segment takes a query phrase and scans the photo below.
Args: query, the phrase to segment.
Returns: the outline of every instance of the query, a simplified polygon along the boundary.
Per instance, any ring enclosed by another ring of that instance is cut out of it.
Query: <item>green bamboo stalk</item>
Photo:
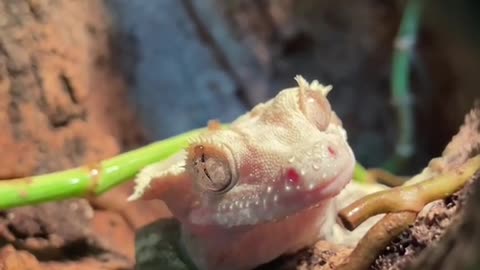
[[[410,64],[413,52],[413,48],[415,44],[421,15],[423,0],[409,0],[406,5],[403,18],[401,22],[399,31],[394,44],[394,51],[392,64],[391,83],[391,91],[393,102],[397,112],[397,118],[399,130],[399,136],[397,140],[394,156],[383,166],[388,170],[395,172],[402,168],[413,154],[414,150],[414,143],[413,139],[414,131],[414,119],[412,110],[412,98],[410,92]]]
[[[30,205],[50,201],[55,201],[69,198],[94,196],[99,195],[122,183],[131,179],[143,168],[150,164],[164,160],[180,150],[186,147],[188,138],[198,135],[203,129],[196,129],[143,147],[105,160],[94,164],[86,165],[72,169],[42,175],[23,178],[0,181],[0,210],[3,210],[24,205]]]
[[[363,184],[367,184],[376,182],[376,179],[373,178],[366,168],[364,168],[361,164],[357,162],[354,168],[354,174],[353,179],[357,182]]]

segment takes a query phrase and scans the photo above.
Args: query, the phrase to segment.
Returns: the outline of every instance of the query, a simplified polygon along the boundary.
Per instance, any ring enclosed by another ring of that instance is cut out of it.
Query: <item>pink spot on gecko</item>
[[[291,183],[291,184],[295,184],[295,185],[299,184],[300,180],[300,176],[296,170],[292,168],[288,168],[286,172],[286,177],[287,181]]]
[[[332,146],[328,146],[328,150],[332,157],[336,157],[336,151],[335,150]]]

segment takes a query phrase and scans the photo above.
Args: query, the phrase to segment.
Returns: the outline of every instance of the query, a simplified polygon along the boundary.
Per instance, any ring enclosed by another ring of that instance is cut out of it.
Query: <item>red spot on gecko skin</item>
[[[286,172],[286,177],[287,181],[293,184],[299,184],[300,180],[300,176],[296,170],[292,168],[288,168]]]
[[[330,146],[328,146],[328,150],[331,155],[331,156],[336,157],[336,152],[334,148]]]

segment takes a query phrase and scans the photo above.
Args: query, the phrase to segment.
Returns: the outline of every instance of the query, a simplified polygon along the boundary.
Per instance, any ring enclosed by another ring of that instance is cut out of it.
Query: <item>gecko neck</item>
[[[299,213],[274,222],[265,223],[237,228],[233,227],[220,229],[217,227],[209,231],[207,226],[201,231],[194,232],[187,226],[183,226],[182,240],[188,248],[188,253],[193,256],[192,258],[201,269],[249,269],[260,264],[266,263],[283,254],[287,253],[292,253],[300,249],[312,244],[322,237],[321,230],[327,215],[331,214],[329,207],[332,200],[328,200],[314,208],[307,209]]]

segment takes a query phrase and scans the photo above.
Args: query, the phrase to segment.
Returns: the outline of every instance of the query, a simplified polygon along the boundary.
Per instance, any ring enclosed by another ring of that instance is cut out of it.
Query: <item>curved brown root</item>
[[[395,187],[403,185],[409,178],[408,177],[400,176],[395,175],[385,170],[378,168],[372,168],[367,170],[369,175],[374,179],[375,179],[375,182],[386,185],[390,187]]]
[[[367,269],[377,257],[381,251],[388,245],[391,239],[398,235],[410,225],[414,223],[417,214],[414,212],[402,212],[396,213],[388,214],[373,226],[361,240],[352,252],[336,270],[346,270]]]
[[[402,186],[393,188],[389,190],[377,192],[369,195],[353,203],[340,211],[338,215],[343,224],[347,229],[352,230],[369,218],[377,214],[408,211],[414,212],[418,212],[427,204],[433,201],[444,198],[461,189],[466,183],[480,167],[480,155],[470,159],[461,166],[457,168],[416,184]]]

